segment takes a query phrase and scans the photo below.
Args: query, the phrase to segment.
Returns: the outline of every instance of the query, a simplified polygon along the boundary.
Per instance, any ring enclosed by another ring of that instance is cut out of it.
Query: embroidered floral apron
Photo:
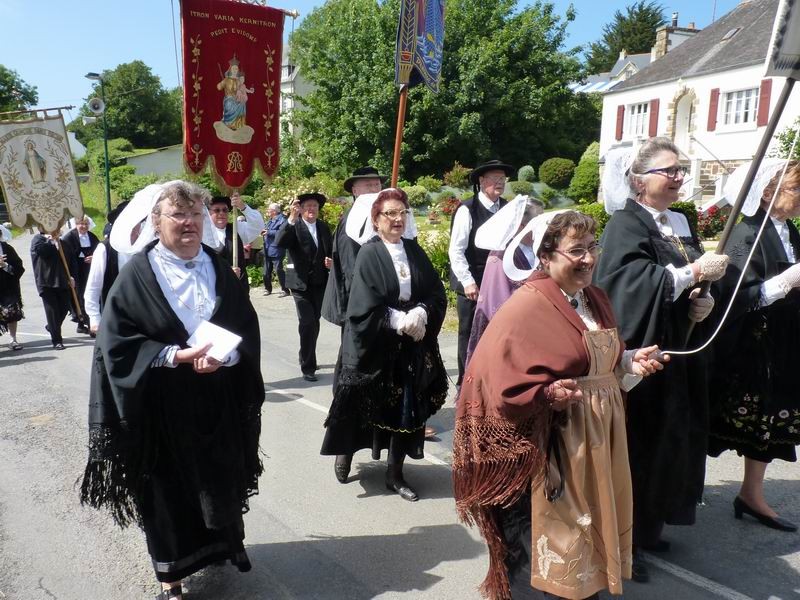
[[[622,578],[631,578],[632,526],[632,491],[628,456],[624,405],[614,368],[619,351],[619,343],[616,328],[584,332],[584,341],[590,357],[589,375],[576,379],[583,394],[583,400],[567,409],[565,423],[558,428],[564,490],[560,498],[552,502],[547,500],[542,485],[532,491],[532,524],[531,583],[534,588],[572,600],[581,600],[605,588],[613,594],[622,594]]]

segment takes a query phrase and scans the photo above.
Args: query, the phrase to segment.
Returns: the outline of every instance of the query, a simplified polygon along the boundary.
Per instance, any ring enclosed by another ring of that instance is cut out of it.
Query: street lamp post
[[[102,114],[103,128],[104,153],[105,159],[105,189],[106,211],[107,215],[111,210],[110,188],[109,165],[108,139],[106,118],[104,109]],[[100,82],[101,90],[101,99],[105,106],[104,83],[102,76],[98,73],[90,72],[85,75],[86,78],[92,80]]]

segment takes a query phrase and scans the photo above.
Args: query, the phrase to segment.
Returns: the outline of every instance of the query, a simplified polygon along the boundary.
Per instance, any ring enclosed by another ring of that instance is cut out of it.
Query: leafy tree
[[[665,24],[664,9],[662,5],[654,1],[642,0],[626,7],[624,15],[621,10],[616,11],[612,21],[604,26],[601,39],[590,44],[587,60],[587,70],[591,73],[609,72],[618,59],[620,51],[624,49],[630,54],[644,53],[650,51],[655,42],[656,34],[656,29]]]
[[[795,138],[800,130],[800,116],[795,121],[793,125],[788,126],[776,136],[778,148],[776,154],[782,158],[790,158],[794,160],[800,160],[800,139],[794,146],[794,151],[791,157],[789,155]]]
[[[0,64],[0,112],[7,112],[26,109],[34,105],[38,102],[38,97],[37,88],[28,84],[19,76],[17,72],[6,67]]]
[[[444,55],[440,93],[434,94],[421,85],[410,90],[400,172],[410,181],[422,175],[444,173],[455,161],[473,166],[486,159],[498,157],[513,164],[539,163],[553,154],[577,158],[599,129],[600,105],[585,95],[574,95],[566,86],[584,75],[574,50],[564,50],[565,28],[575,15],[571,8],[563,19],[556,14],[551,3],[538,1],[522,8],[516,0],[450,0],[447,5]],[[316,91],[298,100],[305,110],[298,111],[295,118],[302,126],[302,143],[315,167],[343,176],[356,167],[368,162],[387,173],[391,165],[398,95],[394,82],[394,56],[399,0],[330,0],[307,16],[292,38],[292,55],[303,76],[314,84]]]
[[[182,96],[181,88],[166,90],[162,85],[159,77],[153,74],[151,68],[141,61],[137,60],[103,72],[106,106],[105,113],[109,138],[125,138],[138,148],[155,148],[180,143],[182,136],[181,114]],[[94,139],[102,139],[103,129],[101,120],[85,126],[79,117],[69,124],[69,129],[75,131],[77,139],[85,144]],[[100,82],[94,82],[92,92],[86,100],[101,96]],[[79,116],[94,116],[84,103],[79,112]]]

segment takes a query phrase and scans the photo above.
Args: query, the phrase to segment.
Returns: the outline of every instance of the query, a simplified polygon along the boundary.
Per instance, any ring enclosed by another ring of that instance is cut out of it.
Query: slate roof
[[[671,51],[614,88],[613,92],[630,90],[684,78],[694,77],[741,68],[764,62],[770,41],[772,29],[778,6],[778,0],[751,0],[741,3],[733,10]],[[741,29],[728,40],[722,40],[727,33],[736,28]]]
[[[646,53],[628,55],[626,58],[617,60],[610,73],[612,79],[618,76],[623,69],[630,63],[633,63],[637,70],[640,71],[649,65],[651,61],[651,56],[650,51]]]

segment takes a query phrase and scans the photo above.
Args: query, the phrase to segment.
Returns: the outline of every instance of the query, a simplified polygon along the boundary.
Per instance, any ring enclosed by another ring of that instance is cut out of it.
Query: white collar
[[[640,202],[637,203],[653,216],[654,220],[658,221],[659,217],[664,216],[668,216],[669,210],[660,211],[654,208],[644,204]]]
[[[484,207],[491,212],[493,212],[493,208],[496,210],[495,206],[499,208],[499,198],[497,202],[492,202],[490,198],[483,193],[485,192],[479,191],[478,198],[481,203]]]
[[[313,223],[306,221],[303,217],[302,219],[304,223],[305,223],[307,227],[311,229],[311,228],[316,229],[317,223],[316,219]]]
[[[782,233],[786,228],[786,221],[784,220],[780,220],[774,217],[770,216],[770,218],[774,226],[779,233]]]
[[[171,266],[179,267],[182,270],[188,270],[194,267],[195,264],[210,262],[210,258],[206,254],[201,247],[197,255],[190,259],[183,259],[167,248],[160,241],[154,248],[160,259],[166,262],[169,262]],[[187,266],[192,262],[192,267]]]

